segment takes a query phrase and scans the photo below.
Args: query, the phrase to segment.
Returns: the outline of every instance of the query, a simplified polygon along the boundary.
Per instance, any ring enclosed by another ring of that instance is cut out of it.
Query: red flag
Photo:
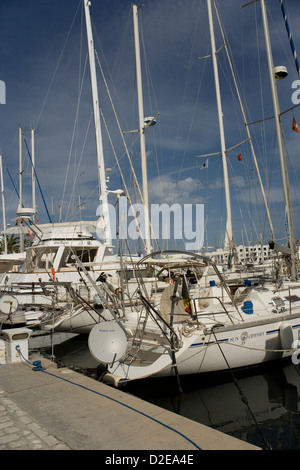
[[[34,236],[28,228],[28,234],[30,237],[34,237]]]
[[[241,161],[243,157],[242,158],[242,154],[240,154],[237,156],[237,160],[240,161]]]
[[[292,128],[295,132],[300,133],[300,131],[295,119],[294,117],[293,119]]]

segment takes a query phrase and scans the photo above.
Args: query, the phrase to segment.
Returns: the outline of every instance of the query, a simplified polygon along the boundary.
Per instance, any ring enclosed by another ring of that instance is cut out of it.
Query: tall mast
[[[271,218],[270,212],[267,201],[263,185],[255,152],[252,139],[247,121],[247,119],[240,92],[235,75],[227,45],[222,27],[218,11],[216,10],[219,25],[221,32],[223,41],[225,45],[225,49],[229,65],[232,75],[237,95],[239,103],[245,126],[245,128],[251,151],[253,160],[257,175],[260,187],[265,208],[270,230],[270,234],[273,240],[275,239],[273,224]]]
[[[233,239],[232,218],[229,183],[226,150],[223,117],[221,98],[220,91],[218,68],[217,59],[217,53],[215,43],[214,30],[212,12],[211,4],[211,0],[207,0],[208,13],[211,42],[212,55],[214,72],[215,85],[218,114],[219,126],[221,149],[223,168],[224,177],[225,195],[226,203],[227,219],[224,248],[233,251]]]
[[[1,189],[2,203],[3,219],[3,223],[4,243],[4,253],[7,254],[7,245],[6,226],[5,202],[4,193],[3,173],[3,158],[1,154],[0,157],[0,161],[1,181]]]
[[[18,208],[21,212],[23,205],[23,201],[22,184],[23,186],[22,179],[23,168],[22,163],[22,135],[23,131],[20,125],[19,128],[19,206]],[[21,223],[19,221],[20,236],[19,234],[20,246],[20,251],[23,252],[24,250],[24,235],[21,227]]]
[[[138,100],[139,118],[139,128],[140,142],[141,158],[142,176],[144,213],[146,254],[151,253],[150,226],[149,219],[149,207],[148,188],[147,165],[146,153],[145,138],[145,127],[144,120],[143,99],[142,87],[141,68],[140,49],[139,40],[138,15],[138,7],[133,3],[133,13],[134,33],[135,47],[136,67],[137,89]]]
[[[19,127],[19,206],[21,209],[23,204],[22,189],[22,175],[23,171],[22,164],[22,129],[20,125]]]
[[[288,236],[289,246],[291,253],[291,261],[292,265],[291,270],[291,279],[295,280],[297,277],[295,259],[295,243],[291,208],[290,191],[288,172],[287,167],[285,150],[283,140],[280,115],[280,111],[277,90],[274,72],[274,67],[271,46],[269,30],[266,9],[265,0],[261,0],[261,5],[262,17],[265,39],[270,80],[273,103],[275,124],[276,128],[278,147],[280,162],[284,197],[289,231]]]
[[[35,132],[33,128],[31,131],[31,150],[32,170],[32,199],[33,217],[33,221],[37,220],[36,219],[36,200],[35,181],[36,183],[35,174]]]
[[[108,202],[105,171],[101,129],[99,104],[97,83],[95,61],[94,43],[93,39],[89,7],[92,3],[88,0],[83,0],[84,4],[86,24],[87,38],[89,58],[90,68],[90,73],[92,93],[94,117],[94,121],[96,142],[97,159],[98,167],[98,175],[100,187],[100,194],[99,199],[101,204],[105,226],[105,244],[110,246],[112,243],[110,220],[108,206]]]

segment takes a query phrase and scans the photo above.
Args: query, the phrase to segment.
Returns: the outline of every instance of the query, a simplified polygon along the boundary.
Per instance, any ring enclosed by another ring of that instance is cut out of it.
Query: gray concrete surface
[[[39,356],[29,356],[30,364],[26,362],[0,365],[0,450],[153,450],[186,451],[209,450],[258,450],[256,447],[154,405],[66,368],[57,368],[55,364]],[[35,360],[41,361],[44,371],[34,371],[32,365]]]

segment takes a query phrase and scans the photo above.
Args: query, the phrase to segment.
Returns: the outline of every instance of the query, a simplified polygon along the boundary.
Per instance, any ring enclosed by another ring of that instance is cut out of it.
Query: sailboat
[[[2,241],[3,243],[2,248],[3,246],[3,251],[0,255],[0,273],[5,273],[9,271],[16,270],[22,265],[25,260],[25,252],[20,253],[16,252],[9,252],[7,234],[4,229]],[[3,174],[3,169],[2,162],[3,158],[0,154],[0,161],[1,183],[2,200],[3,222],[3,226],[6,227],[5,205],[4,198]]]
[[[36,225],[24,208],[20,208],[19,219],[20,229],[30,230],[35,236],[33,243],[26,251],[26,258],[21,270],[16,273],[7,273],[3,276],[0,286],[3,297],[3,303],[0,295],[0,322],[7,327],[14,325],[41,328],[48,331],[71,331],[77,333],[88,333],[95,324],[111,315],[124,317],[124,308],[135,300],[139,282],[135,280],[135,256],[130,254],[127,256],[114,254],[108,200],[108,192],[114,193],[118,199],[121,190],[111,191],[107,190],[101,131],[99,103],[95,62],[95,55],[90,14],[91,1],[83,0],[89,57],[97,158],[98,177],[101,191],[100,198],[102,214],[98,221],[85,221],[42,224]],[[153,119],[144,120],[142,111],[140,111],[140,132],[144,188],[144,201],[147,201],[146,156],[144,138],[144,128],[152,124]],[[153,297],[160,289],[159,280],[152,276],[152,271],[148,269],[143,284],[146,294]],[[150,252],[150,227],[146,224],[146,252]],[[125,274],[131,279],[126,284],[126,291],[122,287],[122,279]],[[103,243],[92,234],[102,233]],[[139,94],[139,108],[143,106]],[[142,271],[140,266],[138,276],[142,276]],[[125,295],[128,302],[122,302]],[[146,214],[145,222],[149,221]]]
[[[97,221],[83,221],[59,223],[37,224],[31,216],[35,209],[24,209],[21,200],[17,211],[19,232],[22,236],[28,231],[34,239],[32,245],[26,250],[24,263],[18,272],[6,272],[2,277],[0,287],[2,295],[6,298],[0,304],[0,322],[8,327],[12,325],[25,325],[29,327],[39,326],[46,316],[52,318],[53,313],[72,312],[78,314],[78,310],[85,312],[85,303],[90,302],[94,305],[99,303],[96,293],[92,285],[82,275],[82,271],[77,267],[76,259],[80,260],[89,272],[94,282],[105,273],[106,277],[118,277],[117,272],[120,268],[119,257],[113,251],[105,168],[102,144],[99,103],[96,75],[94,46],[89,8],[91,2],[83,0],[86,22],[87,42],[88,46],[96,144],[98,177],[100,188],[100,199],[102,214]],[[89,322],[93,324],[99,320],[99,314],[94,312],[95,319],[92,313],[88,314]],[[101,233],[102,241],[95,237],[94,233]],[[20,198],[22,186],[21,180],[22,168],[20,168]]]
[[[256,365],[268,361],[289,357],[293,358],[297,351],[297,343],[300,326],[300,287],[296,274],[296,261],[293,247],[294,239],[290,238],[289,247],[277,247],[287,255],[290,264],[289,277],[281,279],[263,280],[258,281],[246,280],[243,285],[230,286],[211,258],[199,254],[176,251],[173,263],[169,257],[167,267],[174,275],[172,280],[162,293],[157,305],[151,304],[146,297],[140,294],[144,307],[143,313],[138,318],[134,318],[134,312],[123,321],[108,321],[95,326],[89,336],[89,347],[92,355],[100,362],[106,365],[107,371],[104,380],[115,385],[149,377],[176,376],[212,372]],[[269,34],[265,4],[265,0],[261,0],[261,8],[266,42],[271,85],[282,169],[285,169],[275,78],[269,39]],[[204,266],[211,267],[215,273],[217,281],[212,281],[207,289],[192,284],[190,276],[191,268],[196,271]],[[157,265],[162,267],[169,253],[165,251],[149,255],[142,259],[141,263],[154,263],[155,256]],[[291,215],[288,188],[287,172],[283,171],[284,188],[287,213]],[[207,0],[210,28],[213,32],[211,0]],[[291,216],[289,234],[293,236]],[[233,233],[228,226],[227,234]]]

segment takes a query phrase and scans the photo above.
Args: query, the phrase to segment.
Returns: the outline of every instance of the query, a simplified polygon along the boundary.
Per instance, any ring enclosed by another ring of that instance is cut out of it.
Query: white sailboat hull
[[[292,343],[298,339],[300,328],[300,314],[295,314],[288,316],[278,316],[275,321],[248,322],[239,327],[233,326],[216,328],[212,331],[205,333],[201,330],[193,333],[190,337],[183,339],[183,345],[175,354],[175,362],[172,358],[171,349],[167,347],[160,353],[158,359],[149,365],[135,365],[136,362],[118,363],[109,368],[109,372],[116,383],[120,381],[128,381],[151,377],[171,376],[176,374],[184,375],[214,372],[252,366],[266,362],[291,356],[296,353]]]
[[[266,362],[289,357],[297,354],[297,347],[300,336],[300,294],[299,286],[295,283],[278,290],[272,284],[262,289],[250,289],[235,308],[223,298],[226,313],[216,306],[224,293],[220,287],[214,287],[210,293],[213,297],[199,298],[199,305],[203,305],[204,300],[211,302],[210,306],[203,310],[197,312],[197,316],[174,324],[173,330],[176,334],[177,343],[167,342],[166,338],[151,326],[144,328],[140,341],[133,342],[129,338],[127,355],[118,362],[109,367],[109,372],[114,378],[115,382],[142,379],[140,378],[207,373],[258,365]],[[251,310],[247,311],[244,306],[251,304]],[[129,325],[126,330],[130,331]]]

